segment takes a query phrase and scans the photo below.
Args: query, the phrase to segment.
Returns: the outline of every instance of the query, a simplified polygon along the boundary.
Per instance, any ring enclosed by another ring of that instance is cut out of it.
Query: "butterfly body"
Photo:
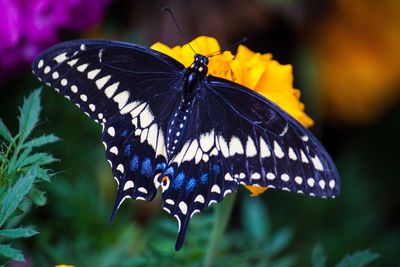
[[[222,200],[226,195],[235,191],[240,184],[273,188],[326,198],[338,196],[340,185],[339,176],[332,160],[326,151],[313,135],[288,114],[266,98],[238,84],[207,74],[208,57],[196,54],[192,65],[187,68],[169,56],[145,47],[128,43],[99,40],[77,40],[57,45],[43,52],[32,64],[34,74],[42,81],[55,89],[75,104],[103,128],[102,136],[107,158],[118,186],[118,190],[113,211],[113,217],[124,200],[129,198],[151,201],[157,193],[158,187],[162,188],[162,208],[178,220],[179,232],[176,249],[181,248],[189,221],[193,215]]]
[[[168,127],[167,140],[167,148],[168,158],[173,158],[175,154],[177,148],[182,147],[183,134],[186,128],[187,120],[191,114],[193,103],[199,92],[197,91],[202,88],[198,84],[206,77],[208,60],[205,56],[199,55],[195,55],[194,63],[188,68],[183,71],[183,80],[181,88],[176,88],[180,91],[181,97],[181,103],[173,115]]]

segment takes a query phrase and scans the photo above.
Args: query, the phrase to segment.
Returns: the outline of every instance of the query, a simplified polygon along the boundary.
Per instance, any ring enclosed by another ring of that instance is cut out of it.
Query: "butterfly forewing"
[[[249,185],[258,185],[311,195],[325,197],[334,197],[339,194],[339,176],[331,158],[315,137],[289,115],[273,103],[254,92],[237,84],[213,77],[209,77],[206,83],[211,93],[210,98],[214,98],[220,104],[212,108],[219,110],[218,114],[232,114],[226,117],[227,122],[224,133],[229,141],[229,158],[234,157],[235,161],[232,166],[232,176],[241,183]]]
[[[94,120],[103,126],[103,141],[106,151],[106,157],[112,168],[113,174],[118,184],[118,192],[113,214],[126,198],[149,200],[153,199],[156,193],[156,189],[153,179],[158,167],[165,165],[167,161],[165,142],[166,127],[174,109],[180,99],[180,94],[182,65],[166,56],[150,49],[132,44],[106,41],[86,41],[82,40],[64,43],[47,50],[38,57],[33,64],[33,72],[45,83],[54,88],[73,102]]]

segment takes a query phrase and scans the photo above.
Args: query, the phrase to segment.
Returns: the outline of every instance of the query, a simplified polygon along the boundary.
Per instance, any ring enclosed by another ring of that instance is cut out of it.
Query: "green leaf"
[[[2,255],[8,258],[10,258],[15,261],[25,261],[24,256],[23,256],[21,251],[13,248],[9,245],[0,245],[0,255]]]
[[[36,206],[43,206],[46,204],[47,200],[46,195],[45,197],[45,192],[38,189],[34,187],[29,193],[29,197]]]
[[[365,250],[363,251],[359,251],[354,253],[350,255],[345,256],[335,267],[360,267],[364,266],[373,261],[379,257],[379,254],[368,251],[370,250]]]
[[[53,174],[49,175],[48,171],[50,170],[39,167],[37,167],[37,177],[42,180],[47,182],[51,182],[50,181],[51,176],[53,176]]]
[[[32,228],[28,227],[24,228],[20,228],[0,230],[0,236],[4,236],[5,237],[14,239],[17,238],[25,238],[33,236],[37,234],[38,234],[38,232]]]
[[[268,218],[267,208],[261,200],[260,198],[252,198],[248,197],[243,199],[242,206],[242,223],[245,229],[250,236],[251,240],[256,244],[268,238],[269,233],[270,229],[270,226]]]
[[[23,166],[23,162],[25,162],[29,156],[32,150],[30,149],[32,148],[28,148],[24,150],[23,150],[19,157],[13,157],[11,161],[10,161],[8,174],[10,174],[13,172],[15,172],[15,170]]]
[[[43,135],[39,137],[33,139],[27,142],[23,145],[22,144],[22,148],[29,148],[43,146],[43,145],[56,142],[60,140],[58,137],[52,134],[48,135]]]
[[[35,153],[24,159],[24,161],[20,162],[19,161],[18,168],[22,168],[22,167],[35,164],[38,165],[42,165],[49,164],[57,160],[51,154],[45,153]]]
[[[6,194],[6,188],[4,187],[0,187],[0,202],[1,204]]]
[[[317,243],[314,247],[311,253],[311,258],[312,266],[315,267],[325,267],[326,265],[326,256],[322,246],[320,243]]]
[[[279,230],[270,237],[270,240],[266,247],[268,255],[269,253],[270,257],[272,257],[278,254],[288,246],[293,238],[293,231],[288,228],[284,228]]]
[[[39,119],[39,114],[41,109],[40,102],[40,97],[41,89],[37,89],[30,94],[26,99],[25,97],[23,104],[21,109],[20,107],[19,130],[21,134],[21,145],[24,140],[28,137],[37,123]]]
[[[6,126],[3,122],[1,118],[0,120],[0,136],[1,136],[6,140],[10,142],[11,142],[12,138],[12,136],[10,132]]]
[[[36,176],[37,172],[36,167],[34,167],[26,174],[20,177],[13,187],[8,190],[3,200],[0,204],[0,228],[16,209],[25,196],[30,190],[32,186]]]

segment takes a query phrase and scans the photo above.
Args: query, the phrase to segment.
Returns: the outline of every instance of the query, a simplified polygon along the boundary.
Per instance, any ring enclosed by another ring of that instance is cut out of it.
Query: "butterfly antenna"
[[[218,51],[211,53],[205,56],[207,57],[211,57],[221,54],[222,52],[230,49],[246,42],[247,42],[248,38],[247,37],[243,37],[242,39],[230,45],[223,48]]]
[[[175,24],[177,29],[181,36],[184,40],[189,46],[194,53],[197,54],[186,38],[177,21],[174,14],[171,9],[167,7],[164,7],[160,9],[162,10],[160,11],[164,12],[168,12],[172,18]]]

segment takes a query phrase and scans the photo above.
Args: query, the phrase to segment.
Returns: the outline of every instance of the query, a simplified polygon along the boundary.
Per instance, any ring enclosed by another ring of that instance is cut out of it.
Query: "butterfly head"
[[[190,69],[199,73],[199,74],[203,74],[206,75],[208,70],[208,68],[207,66],[209,61],[207,57],[199,54],[196,54],[194,57],[194,61],[190,67]]]

